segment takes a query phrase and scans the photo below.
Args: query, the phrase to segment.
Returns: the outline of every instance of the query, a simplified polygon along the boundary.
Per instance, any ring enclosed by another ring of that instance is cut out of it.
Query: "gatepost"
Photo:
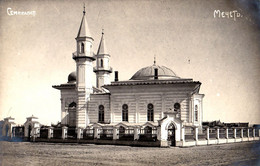
[[[53,127],[48,127],[48,139],[49,139],[53,138]]]
[[[228,126],[225,130],[226,139],[230,138],[229,137]]]
[[[195,130],[194,135],[195,133],[194,138],[196,142],[196,145],[198,145],[198,127],[196,125],[194,128]]]
[[[236,128],[233,128],[233,133],[235,140],[236,138]]]
[[[94,139],[99,139],[100,138],[99,129],[98,127],[94,127]]]
[[[247,137],[249,141],[250,133],[250,128],[247,128]]]
[[[216,127],[216,136],[217,142],[219,145],[219,127]]]
[[[207,126],[206,129],[206,133],[207,135],[206,136],[208,146],[209,144],[210,139],[209,134],[209,126]]]
[[[118,140],[119,138],[119,131],[117,127],[113,127],[113,140]]]
[[[83,138],[83,129],[79,127],[77,129],[77,139],[79,140]]]
[[[185,140],[185,128],[184,125],[181,129],[181,142],[182,140],[184,144]]]
[[[139,135],[140,131],[139,127],[135,127],[134,130],[134,140],[139,140]],[[161,133],[159,132],[161,132],[159,126],[157,129],[157,136],[159,133],[159,137],[161,137]]]
[[[62,138],[63,140],[67,138],[67,133],[68,127],[64,126],[62,128]]]
[[[243,128],[240,128],[241,132],[241,138],[243,141]]]

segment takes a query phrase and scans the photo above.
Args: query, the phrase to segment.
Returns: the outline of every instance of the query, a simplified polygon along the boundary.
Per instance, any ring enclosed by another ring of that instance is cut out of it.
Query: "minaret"
[[[91,36],[87,23],[85,13],[85,5],[84,8],[83,15],[78,34],[76,38],[77,51],[73,54],[73,59],[75,60],[76,64],[77,79],[76,82],[77,99],[76,114],[76,127],[81,127],[85,128],[89,123],[88,112],[87,107],[87,103],[89,99],[90,93],[94,92],[93,91],[92,86],[93,63],[94,59],[95,61],[94,55],[92,49],[92,44],[94,40]]]
[[[110,73],[112,72],[112,68],[111,68],[109,63],[110,57],[109,53],[107,52],[105,42],[103,29],[102,31],[102,35],[98,49],[96,57],[96,68],[95,66],[94,71],[96,74],[96,86],[97,88],[101,88],[104,84],[109,84],[111,83],[110,78]]]

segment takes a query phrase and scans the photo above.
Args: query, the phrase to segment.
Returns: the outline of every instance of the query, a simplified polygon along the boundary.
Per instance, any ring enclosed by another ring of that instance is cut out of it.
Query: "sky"
[[[0,120],[10,116],[14,117],[17,124],[24,124],[27,117],[33,115],[39,118],[39,123],[47,125],[60,121],[61,108],[60,101],[60,92],[51,86],[67,82],[68,73],[76,70],[75,62],[72,58],[72,53],[76,51],[76,37],[82,16],[83,4],[85,2],[87,20],[91,34],[94,39],[94,48],[96,52],[101,36],[102,29],[104,29],[107,49],[111,56],[110,63],[114,70],[119,72],[119,80],[129,80],[139,68],[152,65],[155,56],[158,65],[164,65],[171,69],[182,78],[191,78],[202,83],[200,93],[205,94],[203,105],[203,121],[220,120],[224,122],[248,122],[252,124],[260,124],[260,45],[260,2],[256,0],[249,1],[241,0],[186,0],[106,0],[78,0],[74,1],[64,0],[57,1],[29,0],[0,0],[0,116]],[[224,18],[214,17],[214,10],[228,12],[237,11],[241,17],[234,18],[225,16]],[[9,15],[7,9],[14,11],[34,11],[36,15]],[[115,76],[111,73],[112,82]]]

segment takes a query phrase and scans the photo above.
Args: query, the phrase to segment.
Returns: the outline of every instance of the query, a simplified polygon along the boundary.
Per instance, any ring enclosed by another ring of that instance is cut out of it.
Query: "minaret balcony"
[[[92,52],[89,54],[92,56],[86,56],[86,54],[84,53],[78,53],[77,51],[73,53],[72,52],[72,57],[73,59],[84,58],[89,58],[93,60],[95,60],[94,53]]]
[[[103,71],[107,72],[112,73],[113,70],[112,67],[94,67],[93,70],[95,72]]]

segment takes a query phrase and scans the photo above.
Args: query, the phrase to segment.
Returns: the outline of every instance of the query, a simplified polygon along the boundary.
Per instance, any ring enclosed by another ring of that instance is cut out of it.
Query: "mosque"
[[[114,126],[120,124],[126,128],[136,126],[158,126],[160,122],[170,116],[174,116],[171,121],[173,127],[178,128],[177,126],[196,126],[201,128],[203,119],[202,113],[203,109],[203,100],[204,94],[199,93],[201,83],[192,79],[188,79],[179,77],[168,67],[157,65],[155,59],[153,64],[138,70],[128,81],[119,81],[118,76],[118,71],[115,71],[115,78],[113,82],[110,81],[110,75],[112,71],[110,64],[111,55],[106,47],[104,33],[102,34],[98,49],[96,54],[94,53],[93,46],[94,39],[92,37],[87,23],[85,11],[84,9],[82,19],[76,39],[76,52],[72,53],[72,57],[76,63],[76,71],[69,74],[67,83],[53,86],[53,88],[60,90],[61,98],[61,124],[67,126],[84,128],[95,125],[104,126]],[[92,86],[92,76],[94,73],[96,77],[96,86]],[[95,67],[92,66],[95,62]]]
[[[5,118],[4,121],[0,121],[0,139],[19,138],[26,139],[30,141],[59,142],[76,142],[87,143],[128,145],[145,146],[158,146],[162,147],[175,146],[186,146],[207,145],[248,141],[260,140],[260,129],[256,127],[240,126],[217,126],[203,125],[203,102],[204,94],[199,94],[201,83],[189,78],[182,78],[176,75],[170,68],[156,64],[156,60],[149,66],[139,69],[129,80],[123,81],[119,81],[119,72],[115,70],[115,77],[112,83],[110,75],[113,71],[110,65],[110,55],[105,43],[105,39],[103,31],[97,52],[94,54],[93,45],[94,40],[91,36],[86,19],[85,8],[76,39],[76,51],[71,54],[76,63],[76,72],[69,73],[67,83],[51,86],[54,88],[60,90],[61,98],[61,125],[44,126],[40,124],[37,117],[32,116],[27,118],[26,122],[22,125],[16,125],[12,117]],[[96,86],[92,85],[92,77],[96,75]]]

